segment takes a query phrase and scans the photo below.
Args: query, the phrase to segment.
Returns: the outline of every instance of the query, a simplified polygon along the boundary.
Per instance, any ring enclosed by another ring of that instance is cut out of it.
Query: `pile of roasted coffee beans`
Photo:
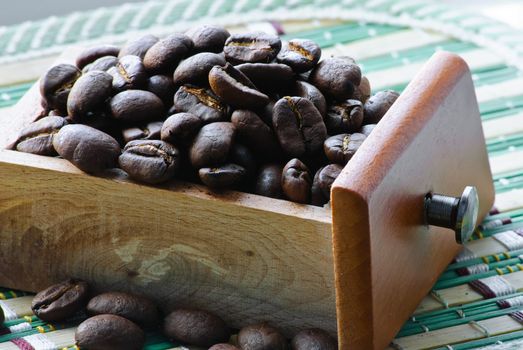
[[[145,331],[150,330],[161,329],[166,337],[176,342],[216,350],[337,350],[337,341],[324,331],[319,329],[310,329],[297,333],[290,342],[275,328],[264,322],[243,327],[234,337],[235,331],[229,328],[225,322],[218,316],[202,310],[187,308],[174,309],[162,319],[160,311],[152,301],[142,296],[120,292],[107,292],[91,297],[87,282],[70,279],[69,280],[53,285],[37,294],[32,301],[32,309],[35,315],[45,321],[52,322],[63,321],[76,317],[85,319],[77,328],[75,335],[76,344],[79,348],[89,350],[107,349],[116,350],[138,350],[143,348],[145,343]],[[87,312],[88,318],[84,317]]]
[[[214,189],[231,189],[321,206],[329,201],[331,184],[399,95],[393,91],[380,91],[371,97],[369,82],[351,57],[321,57],[321,48],[312,40],[294,39],[283,43],[278,36],[259,32],[231,34],[224,28],[213,26],[202,26],[183,33],[175,33],[161,39],[151,35],[136,38],[119,47],[108,45],[88,48],[77,57],[76,65],[62,64],[52,67],[40,80],[42,103],[46,110],[40,119],[25,128],[14,146],[15,150],[43,155],[63,157],[87,173],[100,173],[109,168],[121,167],[133,180],[151,184],[158,184],[174,178],[202,183]]]

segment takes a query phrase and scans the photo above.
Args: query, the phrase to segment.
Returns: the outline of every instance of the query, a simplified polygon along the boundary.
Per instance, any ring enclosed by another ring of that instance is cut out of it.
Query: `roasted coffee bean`
[[[178,89],[174,97],[174,106],[177,111],[191,113],[199,117],[204,124],[226,120],[227,108],[225,104],[210,90],[189,85],[184,85]]]
[[[172,73],[180,61],[189,53],[192,48],[193,44],[190,38],[183,34],[179,33],[174,33],[159,41],[149,48],[149,49],[145,55],[143,61],[145,68],[152,73]]]
[[[115,167],[117,164],[117,159],[121,152],[118,142],[111,136],[103,132],[89,126],[77,124],[75,125],[67,125],[61,128],[59,132],[53,137],[53,145],[58,154],[63,158],[69,161],[78,168],[88,173],[98,173],[106,169]]]
[[[79,280],[70,279],[63,282],[55,284],[36,294],[32,301],[31,308],[35,315],[46,322],[61,321],[73,315],[85,306],[88,290],[88,286],[86,282]]]
[[[226,62],[223,56],[215,53],[203,52],[190,57],[184,60],[177,66],[173,76],[173,81],[175,85],[194,84],[202,86],[208,86],[209,82],[208,78],[210,70],[216,65],[221,66],[225,66]]]
[[[92,63],[88,65],[83,68],[82,72],[85,73],[89,71],[93,71],[97,70],[102,71],[106,71],[110,69],[111,68],[116,66],[118,62],[118,58],[114,56],[106,56],[99,58]]]
[[[180,341],[192,345],[204,347],[209,347],[215,344],[225,342],[229,339],[230,331],[224,321],[219,317],[209,312],[192,309],[179,309],[170,313],[164,320],[163,332],[168,338]]]
[[[155,304],[150,300],[144,297],[132,294],[120,292],[107,292],[93,297],[88,303],[86,308],[88,313],[91,315],[110,314],[121,316],[139,325],[150,328],[156,326],[160,320],[159,312]]]
[[[321,115],[312,102],[304,98],[287,96],[281,99],[275,104],[273,112],[273,126],[282,148],[287,155],[293,157],[300,157],[314,154],[320,150],[327,136],[327,131]]]
[[[233,345],[225,343],[220,343],[222,344],[216,344],[209,348],[209,350],[240,350],[239,348]]]
[[[257,114],[248,110],[236,110],[232,113],[231,120],[236,129],[238,138],[241,142],[247,145],[251,149],[260,157],[268,159],[277,157],[277,153],[279,149],[278,142],[274,133],[269,126],[265,124]]]
[[[321,56],[321,49],[318,44],[310,40],[304,39],[294,39],[284,43],[281,50],[277,56],[278,61],[291,67],[294,72],[301,73],[311,70],[318,62]]]
[[[160,140],[137,140],[127,143],[122,153],[119,158],[119,164],[122,169],[128,173],[130,177],[138,181],[153,184],[161,183],[173,178],[180,165],[180,155],[178,150],[170,144]]]
[[[53,137],[67,122],[65,118],[57,116],[48,116],[30,124],[22,130],[20,135],[15,144],[15,150],[23,152],[49,156],[53,156],[57,154],[53,146]]]
[[[362,102],[362,104],[365,104],[368,99],[370,98],[371,94],[371,90],[370,83],[367,77],[363,76],[362,75],[361,81],[359,85],[355,90],[352,98],[358,100]]]
[[[399,96],[397,92],[390,90],[385,90],[377,93],[368,99],[364,106],[364,124],[377,124],[393,104]]]
[[[142,90],[126,90],[115,95],[109,102],[109,106],[111,110],[112,116],[116,119],[128,122],[136,122],[152,120],[157,120],[163,117],[165,112],[165,108],[161,99],[151,92]]]
[[[246,180],[250,179],[256,175],[258,165],[257,164],[257,160],[252,151],[247,147],[239,143],[235,143],[232,147],[230,153],[230,162],[239,165],[245,169],[245,176]]]
[[[257,111],[257,115],[262,119],[265,124],[271,127],[272,127],[272,123],[273,111],[274,106],[277,101],[277,100],[270,99],[268,103],[263,107],[259,109],[255,110]]]
[[[320,174],[324,167],[322,167],[317,170],[313,179],[312,185],[311,188],[311,198],[310,202],[312,205],[319,206],[323,206],[328,202],[330,198],[324,196],[322,189],[320,187],[320,177],[319,179]]]
[[[365,134],[355,133],[353,134],[341,134],[329,137],[324,144],[324,152],[327,157],[331,162],[339,164],[344,165],[350,160],[362,144],[366,138]]]
[[[213,67],[209,73],[209,83],[214,93],[227,103],[238,108],[255,108],[265,106],[269,101],[268,96],[257,90],[254,84],[242,73],[231,65],[227,63],[224,67],[218,66]]]
[[[100,110],[103,106],[105,101],[110,98],[112,91],[112,76],[106,72],[98,71],[90,71],[80,77],[74,84],[69,94],[67,101],[67,107],[68,115],[75,121],[87,118]]]
[[[283,166],[276,164],[267,164],[262,166],[259,172],[257,177],[255,186],[254,193],[264,196],[278,199],[283,198],[283,193],[281,185],[282,179]]]
[[[358,100],[351,99],[332,105],[328,108],[326,119],[325,117],[325,123],[329,134],[350,133],[358,131],[362,124],[364,115],[363,114],[363,104]]]
[[[343,166],[336,164],[330,164],[321,169],[318,179],[318,184],[323,194],[326,198],[330,198],[330,192],[332,185],[335,180],[339,175],[343,169]]]
[[[374,129],[376,126],[376,124],[366,124],[368,125],[363,125],[360,130],[359,133],[366,135],[368,137]]]
[[[235,128],[233,124],[229,122],[216,122],[203,126],[195,138],[190,148],[189,153],[192,166],[198,169],[200,168],[218,166],[225,163],[232,147],[235,134]]]
[[[187,146],[190,144],[203,124],[201,119],[193,114],[189,113],[177,113],[172,115],[163,123],[161,131],[161,139],[174,145]]]
[[[337,350],[338,348],[337,341],[333,338],[326,332],[320,329],[307,329],[309,330],[304,330],[295,335],[291,342],[292,350]]]
[[[164,75],[154,75],[149,77],[146,83],[145,90],[152,92],[156,95],[161,99],[165,106],[171,106],[173,103],[173,99],[175,91],[175,87],[172,78],[168,76]]]
[[[145,334],[136,324],[129,320],[120,316],[108,314],[104,314],[89,318],[79,325],[75,333],[75,342],[77,346],[83,349],[104,350],[142,350],[145,342]]]
[[[57,109],[63,113],[67,111],[67,100],[72,87],[81,75],[81,71],[75,66],[68,64],[59,64],[49,69],[40,80],[40,90],[42,98],[43,106],[48,109]]]
[[[140,127],[133,127],[127,128],[122,130],[123,139],[125,143],[135,140],[159,140],[161,136],[161,130],[164,122],[158,121],[154,121]]]
[[[247,63],[270,63],[276,56],[281,48],[281,40],[276,36],[261,32],[253,32],[249,33],[233,34],[226,40],[224,48],[225,58],[234,64]]]
[[[118,56],[120,50],[117,46],[111,45],[99,45],[97,46],[90,47],[84,50],[77,56],[76,61],[76,66],[80,69],[102,57],[107,56]]]
[[[148,34],[143,36],[127,41],[121,49],[118,56],[121,57],[128,55],[134,55],[139,57],[143,60],[146,53],[151,47],[159,41],[158,37]]]
[[[351,98],[354,92],[356,87],[360,85],[361,79],[361,71],[358,65],[351,58],[345,57],[335,57],[322,60],[312,71],[309,77],[309,81],[319,89],[325,96],[333,98],[337,100],[345,100]]]
[[[286,197],[292,201],[300,203],[308,203],[309,200],[312,182],[309,170],[305,164],[296,158],[289,161],[285,166],[282,173],[282,190]]]
[[[217,26],[209,25],[205,25],[193,28],[188,30],[185,34],[194,42],[193,52],[210,52],[219,53],[223,50],[225,42],[230,35],[230,34],[225,28]]]
[[[242,166],[235,164],[230,163],[221,166],[209,168],[203,168],[199,169],[199,176],[201,181],[206,185],[211,188],[230,188],[240,183],[246,175],[246,170]]]
[[[237,69],[249,78],[249,79],[255,86],[261,90],[269,92],[287,90],[295,81],[294,74],[291,68],[287,65],[276,63],[245,63],[234,67]]]
[[[238,335],[238,343],[242,350],[287,350],[287,342],[284,336],[276,329],[264,322],[263,323],[247,326],[241,329]]]
[[[111,68],[107,71],[113,78],[113,89],[118,92],[131,89],[140,89],[146,85],[148,77],[146,71],[141,59],[137,56],[131,55],[127,55],[119,58],[116,66]]]
[[[297,81],[294,86],[292,90],[292,95],[302,97],[307,99],[311,101],[318,110],[322,116],[322,117],[326,117],[327,108],[327,104],[325,98],[319,89],[318,90],[315,86],[304,81]]]

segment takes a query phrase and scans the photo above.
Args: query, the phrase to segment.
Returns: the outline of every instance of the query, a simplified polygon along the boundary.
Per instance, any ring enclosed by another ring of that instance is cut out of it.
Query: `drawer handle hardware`
[[[424,206],[425,220],[426,224],[447,228],[454,230],[456,242],[463,245],[471,236],[474,231],[478,215],[479,205],[479,201],[476,188],[472,186],[467,186],[460,197],[455,197],[432,193],[428,193],[425,197]]]

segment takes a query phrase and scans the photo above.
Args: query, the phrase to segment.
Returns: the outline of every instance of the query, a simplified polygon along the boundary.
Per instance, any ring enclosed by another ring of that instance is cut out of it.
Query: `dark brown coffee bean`
[[[59,155],[73,164],[80,169],[88,173],[98,173],[106,169],[116,167],[118,157],[121,152],[120,146],[114,138],[103,132],[89,126],[77,124],[75,125],[67,125],[61,128],[59,132],[53,137],[53,146]]]
[[[119,47],[112,45],[99,45],[97,46],[90,47],[84,50],[77,56],[76,61],[76,66],[80,69],[102,57],[107,56],[118,56],[120,51]]]
[[[140,127],[131,127],[123,129],[122,132],[124,142],[127,143],[134,140],[159,140],[161,136],[161,130],[164,122],[158,121],[154,121]]]
[[[368,125],[363,125],[360,130],[359,133],[366,135],[368,137],[374,129],[376,126],[376,124],[366,124]]]
[[[322,60],[312,71],[309,77],[309,81],[314,85],[326,96],[339,100],[345,100],[351,98],[356,88],[361,83],[361,71],[358,65],[351,59],[347,57],[335,57]]]
[[[209,348],[209,350],[240,350],[239,348],[233,345],[225,343],[220,343],[222,344],[216,344]]]
[[[319,89],[318,90],[315,86],[304,81],[297,81],[294,86],[292,90],[292,95],[302,97],[307,99],[311,101],[318,110],[322,116],[325,117],[327,112],[327,104],[325,98]]]
[[[115,119],[121,120],[127,122],[136,122],[152,120],[157,120],[163,117],[165,112],[165,108],[159,97],[149,91],[139,90],[126,90],[115,95],[109,102],[112,115]]]
[[[206,185],[212,188],[230,188],[240,183],[246,175],[246,169],[239,165],[231,163],[216,167],[208,168],[203,168],[199,169],[199,176],[201,181]]]
[[[208,78],[210,70],[216,65],[221,66],[225,66],[226,62],[223,56],[215,53],[203,52],[190,57],[184,60],[177,66],[173,76],[174,85],[194,84],[202,86],[209,86],[209,78]]]
[[[280,91],[288,89],[295,81],[294,74],[291,68],[287,65],[276,63],[245,63],[234,67],[237,69],[250,79],[250,81],[258,88],[264,91],[272,92],[275,91]]]
[[[146,53],[151,47],[159,41],[158,37],[149,34],[133,39],[131,39],[124,44],[120,51],[118,56],[121,57],[128,55],[134,55],[139,57],[143,60]]]
[[[188,30],[185,34],[194,42],[193,52],[210,52],[219,53],[223,50],[225,42],[230,35],[230,34],[225,28],[217,26],[209,25],[205,25],[193,28]]]
[[[253,32],[249,33],[233,34],[226,40],[224,48],[225,58],[234,64],[247,63],[270,63],[276,56],[281,48],[281,40],[276,36],[261,32]]]
[[[90,71],[80,77],[74,84],[69,94],[67,101],[67,108],[68,114],[72,119],[76,121],[87,118],[96,113],[103,107],[105,101],[109,99],[112,93],[112,76],[106,72],[98,71]]]
[[[327,131],[321,115],[312,102],[304,98],[287,96],[281,99],[275,104],[273,112],[273,127],[279,140],[280,145],[286,154],[292,157],[300,157],[314,154],[320,150],[327,136]]]
[[[247,145],[251,149],[260,157],[267,159],[276,158],[279,147],[278,142],[274,133],[269,126],[265,124],[257,114],[248,110],[237,110],[232,113],[231,120],[235,127],[237,132],[238,138],[241,142]]]
[[[262,119],[265,124],[271,127],[272,127],[272,123],[273,111],[274,106],[277,101],[277,100],[270,99],[268,103],[263,107],[261,109],[257,109],[257,115]]]
[[[64,125],[68,124],[65,118],[57,116],[48,116],[30,124],[22,130],[20,135],[15,144],[15,150],[23,152],[49,156],[53,156],[57,154],[53,146],[53,137]]]
[[[362,104],[365,104],[368,99],[370,98],[371,94],[371,90],[370,83],[367,77],[363,76],[362,75],[361,81],[359,85],[355,90],[352,98],[358,100],[362,102]]]
[[[366,136],[362,134],[358,133],[352,134],[341,134],[329,137],[324,144],[324,150],[325,154],[330,161],[338,164],[345,165],[353,156],[362,144],[366,138]]]
[[[181,33],[174,33],[162,39],[149,48],[149,49],[145,55],[143,61],[145,68],[152,73],[172,73],[180,61],[189,53],[192,48],[193,44],[190,38]]]
[[[210,90],[189,85],[186,85],[179,88],[174,97],[174,106],[178,112],[187,112],[198,116],[204,124],[226,120],[227,109],[225,104]]]
[[[81,71],[75,66],[68,64],[59,64],[49,69],[40,80],[40,92],[43,100],[42,101],[43,106],[47,109],[56,109],[63,113],[67,112],[67,100],[72,87],[81,75]]]
[[[282,188],[283,192],[288,199],[295,202],[305,204],[309,202],[311,188],[312,182],[309,170],[305,164],[296,158],[289,161],[285,166],[282,173]]]
[[[284,336],[276,329],[264,322],[263,323],[247,326],[241,329],[238,335],[238,343],[242,350],[287,350],[287,342]]]
[[[228,63],[224,67],[218,66],[213,67],[209,73],[209,83],[214,93],[227,103],[238,108],[255,108],[265,106],[269,101],[268,96],[258,91],[254,85],[245,75]]]
[[[323,168],[319,174],[318,181],[319,186],[323,194],[326,198],[330,198],[330,192],[332,185],[335,180],[339,175],[343,169],[343,166],[336,164],[329,164]]]
[[[291,67],[294,72],[301,73],[311,70],[318,62],[321,56],[321,48],[313,41],[305,39],[293,39],[283,44],[282,48],[277,57],[278,62],[283,63]]]
[[[218,166],[225,163],[233,143],[235,132],[235,128],[233,124],[229,122],[219,122],[208,124],[202,127],[191,145],[189,152],[190,159],[193,167],[198,169],[200,168]]]
[[[146,85],[145,90],[152,92],[156,95],[161,99],[165,106],[171,106],[173,103],[173,99],[175,91],[175,87],[172,78],[168,76],[164,75],[155,75],[148,78]]]
[[[105,56],[96,60],[92,63],[88,65],[83,68],[82,72],[85,73],[89,71],[93,71],[97,70],[102,71],[106,71],[110,69],[111,68],[116,66],[118,62],[118,58],[114,56]]]
[[[245,180],[249,180],[253,178],[256,174],[258,165],[257,160],[252,151],[247,147],[239,143],[235,143],[231,149],[229,158],[231,163],[239,165],[245,169]]]
[[[155,326],[159,323],[160,319],[158,310],[155,304],[150,300],[144,297],[132,294],[120,292],[107,292],[96,296],[89,301],[86,308],[89,315],[110,314],[117,315],[126,318],[139,325],[150,328]]]
[[[400,95],[396,92],[391,90],[386,90],[384,91],[380,91],[368,99],[364,106],[364,124],[377,124],[382,118]]]
[[[358,100],[351,99],[331,105],[328,109],[326,118],[325,119],[325,123],[329,134],[350,133],[358,131],[362,124],[364,115],[363,114],[363,104]]]
[[[107,71],[113,78],[113,89],[118,92],[131,89],[140,89],[146,85],[148,77],[146,71],[141,59],[138,56],[129,55],[120,57],[116,66],[111,68]]]
[[[203,124],[201,119],[193,114],[189,113],[177,113],[170,116],[163,124],[161,131],[161,139],[172,144],[177,145],[186,146],[190,144]]]
[[[320,177],[319,179],[320,174],[324,167],[320,167],[316,172],[314,177],[313,180],[311,190],[311,198],[310,202],[312,205],[319,206],[323,206],[328,202],[330,198],[325,197],[321,188],[320,187]]]
[[[276,164],[267,164],[262,166],[257,176],[256,181],[254,192],[259,195],[279,199],[283,198],[283,193],[281,185],[283,166]]]
[[[42,291],[36,294],[32,301],[31,308],[35,315],[41,319],[48,322],[57,321],[61,321],[73,315],[85,306],[88,290],[88,286],[86,282],[79,280],[69,279],[69,280],[53,285]]]
[[[338,345],[336,339],[332,338],[328,333],[320,329],[307,329],[309,330],[304,330],[295,335],[291,342],[292,350],[338,350]]]
[[[168,338],[180,341],[192,345],[205,347],[209,347],[215,344],[225,342],[229,339],[230,331],[224,321],[219,317],[209,312],[192,309],[179,309],[170,313],[164,320],[163,332]]]
[[[161,183],[173,178],[180,165],[180,153],[175,147],[161,140],[137,140],[127,143],[122,153],[119,158],[119,164],[122,169],[128,173],[131,178],[141,182],[152,184],[156,184]]]
[[[142,350],[145,342],[145,334],[135,323],[125,318],[115,315],[105,314],[95,316],[87,319],[78,326],[75,335],[75,342],[77,346],[83,349],[104,350]]]

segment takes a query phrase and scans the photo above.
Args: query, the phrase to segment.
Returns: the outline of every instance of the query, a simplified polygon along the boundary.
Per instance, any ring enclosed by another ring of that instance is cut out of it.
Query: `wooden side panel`
[[[465,62],[457,56],[449,53],[440,53],[435,55],[409,86],[348,165],[333,186],[333,235],[340,349],[384,349],[430,289],[440,273],[460,249],[454,240],[454,231],[423,225],[423,201],[425,194],[431,191],[455,196],[460,195],[466,184],[478,187],[481,206],[480,217],[485,215],[493,204],[494,192],[477,103],[470,74]]]
[[[183,305],[203,308],[214,311],[236,327],[256,321],[267,320],[281,327],[290,335],[297,329],[308,327],[320,327],[336,334],[336,320],[330,214],[324,209],[240,193],[210,194],[205,187],[173,182],[162,189],[132,183],[124,179],[106,179],[86,175],[63,160],[4,150],[0,154],[0,285],[23,290],[36,291],[67,277],[82,278],[94,284],[96,289],[132,291],[150,296],[166,310]]]

